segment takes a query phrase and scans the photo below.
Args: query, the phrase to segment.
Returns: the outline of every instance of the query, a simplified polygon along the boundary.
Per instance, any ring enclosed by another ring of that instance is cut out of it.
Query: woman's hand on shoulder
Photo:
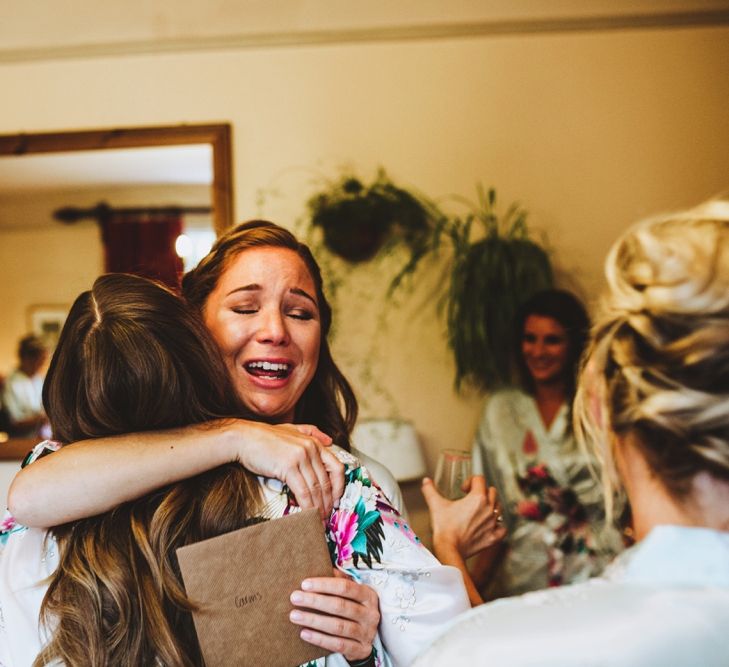
[[[371,654],[380,619],[378,594],[371,587],[356,582],[338,570],[334,570],[334,576],[311,578],[302,581],[302,590],[293,591],[291,601],[296,608],[290,613],[290,619],[294,624],[302,626],[301,638],[310,643],[342,655],[350,662],[358,662],[367,659]]]
[[[317,508],[323,519],[327,518],[333,507],[334,502],[340,498],[344,490],[344,466],[330,448],[333,440],[313,425],[303,424],[283,424],[275,425],[243,420],[235,420],[233,434],[233,444],[236,460],[255,474],[280,480],[288,486],[302,509]]]

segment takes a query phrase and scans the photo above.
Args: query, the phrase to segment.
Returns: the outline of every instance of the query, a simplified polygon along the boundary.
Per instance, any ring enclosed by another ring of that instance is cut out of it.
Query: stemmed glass
[[[434,481],[440,493],[448,499],[455,500],[464,497],[466,494],[463,488],[465,481],[472,475],[471,453],[467,451],[451,449],[441,451],[437,464]]]

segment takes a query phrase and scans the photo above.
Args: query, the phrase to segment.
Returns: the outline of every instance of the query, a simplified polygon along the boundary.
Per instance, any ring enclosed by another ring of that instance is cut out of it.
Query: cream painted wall
[[[382,163],[396,180],[435,196],[473,193],[475,181],[496,185],[504,203],[518,198],[530,211],[533,227],[546,234],[564,280],[590,299],[602,285],[601,264],[611,241],[634,219],[663,210],[693,204],[729,186],[729,27],[601,32],[241,50],[0,65],[0,86],[4,99],[1,132],[196,122],[230,121],[234,130],[235,193],[239,220],[262,213],[291,226],[300,216],[318,174],[333,177],[336,165],[351,164],[368,177]],[[434,266],[417,297],[404,301],[385,332],[374,331],[386,279],[363,267],[338,297],[338,333],[334,350],[361,392],[370,396],[367,417],[392,409],[362,379],[362,360],[376,344],[375,379],[395,398],[395,410],[415,423],[423,437],[431,471],[440,448],[468,445],[476,424],[482,399],[476,395],[456,396],[452,390],[452,365],[430,292],[439,277]],[[261,187],[270,192],[261,212],[255,202]],[[18,279],[4,269],[4,281]]]
[[[95,224],[89,223],[68,227],[48,227],[25,230],[0,230],[0,263],[3,273],[3,279],[0,283],[0,301],[3,305],[3,317],[0,332],[0,372],[7,373],[17,365],[16,351],[18,339],[30,331],[28,306],[52,306],[67,310],[78,294],[89,287],[102,269],[102,259],[99,232]]]

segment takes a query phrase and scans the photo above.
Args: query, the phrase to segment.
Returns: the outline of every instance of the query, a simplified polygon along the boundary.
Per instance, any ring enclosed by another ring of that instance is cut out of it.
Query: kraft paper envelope
[[[187,595],[200,609],[192,614],[206,667],[228,667],[242,665],[264,665],[268,667],[293,667],[323,656],[329,652],[305,642],[299,637],[300,627],[291,623],[288,616],[293,607],[289,598],[306,577],[332,576],[332,567],[322,523],[316,510],[312,509],[251,526],[178,549],[177,555]]]

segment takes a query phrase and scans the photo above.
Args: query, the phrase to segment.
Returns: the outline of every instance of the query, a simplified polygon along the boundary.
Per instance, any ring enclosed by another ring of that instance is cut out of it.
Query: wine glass
[[[471,453],[468,451],[452,449],[447,449],[440,452],[437,464],[434,481],[440,493],[448,499],[455,500],[464,497],[466,494],[463,488],[464,483],[472,475]]]

